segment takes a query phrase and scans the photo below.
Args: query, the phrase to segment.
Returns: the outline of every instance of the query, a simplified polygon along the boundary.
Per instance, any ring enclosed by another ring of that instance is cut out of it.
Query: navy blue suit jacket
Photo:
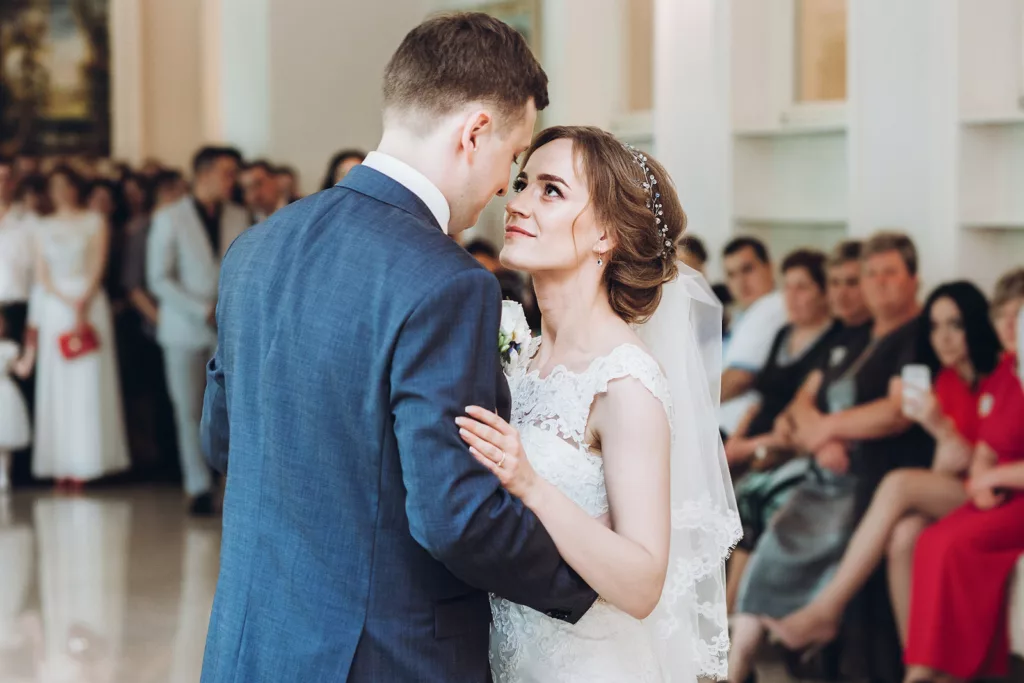
[[[507,416],[510,401],[496,353],[501,296],[497,280],[444,233],[424,203],[403,186],[369,167],[357,167],[337,186],[285,208],[235,241],[223,263],[218,308],[218,352],[210,364],[203,420],[204,445],[212,465],[227,475],[220,572],[203,669],[202,683],[481,682],[488,680],[489,591],[574,624],[597,597],[563,561],[540,522],[469,455],[454,422],[468,404],[496,407]]]

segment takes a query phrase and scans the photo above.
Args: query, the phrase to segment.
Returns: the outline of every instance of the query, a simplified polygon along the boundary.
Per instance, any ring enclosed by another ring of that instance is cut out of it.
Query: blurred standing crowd
[[[108,159],[19,157],[0,161],[0,492],[8,490],[14,480],[53,480],[59,489],[73,492],[100,478],[182,479],[192,514],[211,515],[217,508],[216,485],[203,459],[198,436],[206,365],[216,340],[213,320],[220,260],[235,236],[301,196],[295,171],[260,159],[247,162],[231,147],[203,147],[194,156],[189,176],[150,160],[137,169]],[[331,158],[322,183],[323,190],[334,185],[365,155],[349,149]]]

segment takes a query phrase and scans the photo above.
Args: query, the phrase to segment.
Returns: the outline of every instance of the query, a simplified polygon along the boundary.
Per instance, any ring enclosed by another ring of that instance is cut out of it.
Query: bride
[[[721,349],[721,312],[716,298],[695,271],[679,272],[673,250],[687,219],[664,168],[655,161],[595,128],[552,128],[541,133],[528,151],[508,205],[502,264],[532,274],[543,318],[542,335],[523,350],[521,364],[508,375],[513,397],[511,425],[487,410],[472,406],[458,423],[472,454],[541,519],[565,559],[602,598],[575,627],[500,598],[492,598],[491,668],[497,683],[536,681],[694,682],[698,676],[725,679],[728,648],[723,563],[741,532],[715,416]]]

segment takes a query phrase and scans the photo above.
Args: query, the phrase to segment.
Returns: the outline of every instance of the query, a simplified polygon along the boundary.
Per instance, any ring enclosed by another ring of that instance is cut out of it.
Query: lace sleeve
[[[610,354],[600,359],[591,370],[590,377],[592,383],[591,392],[594,398],[608,391],[608,385],[613,381],[630,377],[640,381],[649,392],[661,402],[671,424],[673,411],[672,402],[668,384],[663,372],[655,359],[638,346],[627,344],[619,347]]]

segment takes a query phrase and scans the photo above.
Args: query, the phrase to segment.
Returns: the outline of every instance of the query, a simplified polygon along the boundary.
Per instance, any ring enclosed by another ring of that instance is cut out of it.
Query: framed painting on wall
[[[538,60],[542,62],[541,51],[541,37],[540,0],[498,0],[471,5],[472,9],[491,15],[510,25],[524,36]]]
[[[111,134],[110,79],[109,0],[3,0],[0,4],[0,154],[70,154],[109,155]]]

